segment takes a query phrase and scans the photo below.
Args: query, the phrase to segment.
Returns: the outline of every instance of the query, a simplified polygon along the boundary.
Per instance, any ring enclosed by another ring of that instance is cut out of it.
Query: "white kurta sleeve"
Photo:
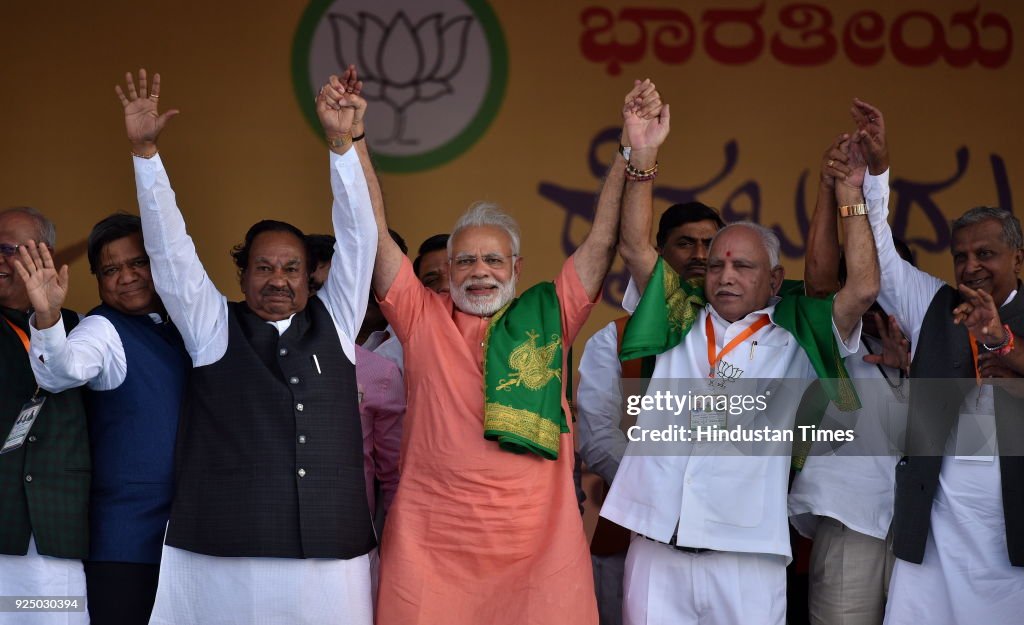
[[[155,287],[170,317],[180,333],[194,366],[201,366],[218,361],[226,352],[228,340],[228,320],[227,300],[211,281],[198,257],[193,241],[186,231],[185,223],[160,157],[157,155],[150,159],[134,158],[137,191],[146,252],[149,256]]]
[[[869,218],[880,264],[881,280],[878,302],[886,312],[896,316],[905,335],[912,338],[916,350],[916,336],[928,307],[935,294],[945,283],[941,280],[916,268],[901,258],[896,250],[888,221],[889,169],[877,176],[866,174],[862,191],[869,208]]]
[[[580,361],[577,397],[578,414],[577,433],[580,443],[580,453],[590,470],[598,474],[607,482],[612,482],[627,446],[627,438],[620,428],[622,415],[621,380],[622,371],[617,352],[617,326],[612,322],[593,335],[587,342]]]
[[[31,342],[30,361],[38,386],[50,392],[56,393],[85,384],[91,389],[99,391],[116,389],[122,384],[126,376],[126,357],[120,337],[108,319],[98,315],[86,316],[69,334],[65,333],[63,320],[59,320],[54,326],[41,330],[36,328],[34,313],[30,320]]]
[[[317,294],[328,308],[336,326],[343,349],[351,362],[355,363],[355,340],[364,317],[370,290],[377,245],[377,228],[363,171],[354,146],[341,156],[330,152],[330,170],[333,195],[332,219],[336,241],[330,272],[323,288]]]

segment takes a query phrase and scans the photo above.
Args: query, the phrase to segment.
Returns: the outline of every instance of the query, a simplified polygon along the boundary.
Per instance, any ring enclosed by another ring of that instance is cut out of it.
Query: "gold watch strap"
[[[352,143],[353,141],[351,134],[344,134],[339,137],[327,137],[327,142],[330,148],[341,148],[346,146]]]
[[[844,218],[848,217],[866,215],[868,214],[868,207],[866,203],[859,203],[861,204],[848,205],[839,207],[839,215]]]

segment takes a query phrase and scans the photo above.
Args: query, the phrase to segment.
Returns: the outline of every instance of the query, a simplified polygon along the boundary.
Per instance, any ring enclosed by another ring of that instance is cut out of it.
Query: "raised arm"
[[[330,160],[331,180],[333,195],[332,219],[336,238],[335,257],[338,261],[333,263],[326,282],[318,295],[328,306],[339,332],[350,340],[342,343],[346,352],[355,363],[354,343],[366,311],[377,245],[377,232],[371,209],[371,196],[361,163],[354,147],[354,133],[357,119],[362,124],[367,102],[352,90],[343,87],[339,78],[333,75],[317,96],[317,112],[331,151]]]
[[[885,120],[880,110],[865,102],[855,99],[850,111],[861,139],[858,144],[868,163],[869,170],[864,182],[863,193],[869,208],[869,217],[880,268],[880,290],[877,301],[887,312],[897,317],[902,331],[906,336],[911,337],[912,345],[916,346],[918,333],[926,311],[934,295],[945,282],[918,269],[898,255],[888,221],[889,175],[890,164]]]
[[[621,213],[621,236],[618,249],[637,288],[642,294],[657,261],[658,254],[651,242],[651,231],[653,216],[653,177],[635,175],[636,172],[650,171],[657,165],[657,150],[669,133],[669,106],[665,105],[658,113],[656,117],[652,117],[644,96],[649,82],[639,84],[627,97],[623,111],[625,132],[630,142],[631,150]]]
[[[860,321],[877,297],[879,289],[879,267],[870,225],[864,211],[865,205],[862,187],[867,165],[859,148],[859,136],[854,137],[840,144],[840,149],[847,155],[850,172],[845,179],[836,181],[836,199],[841,211],[846,239],[847,280],[833,301],[833,319],[840,336],[845,342],[857,327]]]
[[[617,156],[613,160],[605,179],[599,196],[592,227],[586,238],[574,253],[574,264],[583,285],[591,299],[596,297],[613,260],[619,238],[619,225],[625,179],[626,160]],[[625,98],[624,115],[627,108],[632,116],[656,116],[662,108],[660,97],[653,83],[647,80],[635,82],[634,87]],[[623,134],[623,145],[629,145],[629,140],[624,127]]]
[[[126,74],[126,90],[116,85],[115,90],[124,108],[125,126],[133,157],[145,249],[149,257],[155,287],[167,311],[180,333],[195,367],[220,360],[227,348],[227,301],[209,278],[197,255],[194,243],[187,233],[185,223],[158,152],[157,142],[168,121],[179,112],[174,108],[160,115],[157,108],[161,89],[160,74],[154,74],[151,90],[147,90],[147,77],[145,69],[140,69],[138,91],[131,73]]]
[[[99,391],[117,387],[124,380],[126,368],[123,347],[116,332],[107,320],[99,316],[86,317],[68,336],[61,320],[61,310],[68,291],[68,268],[66,264],[57,271],[49,248],[43,243],[30,242],[19,248],[20,259],[14,258],[14,265],[26,287],[34,313],[30,320],[31,341],[30,362],[38,385],[47,391],[58,392],[87,384]]]
[[[389,234],[381,188],[365,140],[354,141],[355,148],[369,192],[370,204],[376,229],[376,255],[373,269],[372,288],[379,299],[385,298],[399,271],[404,255]],[[350,65],[340,77],[332,75],[329,86],[324,89],[328,94],[340,96],[342,94],[359,95],[362,85],[354,65]],[[365,135],[365,100],[357,110],[352,129],[355,138]]]
[[[822,159],[816,203],[808,234],[804,278],[806,292],[808,296],[823,298],[835,293],[840,289],[839,278],[839,265],[840,261],[838,223],[835,186],[837,177],[842,178],[849,172],[846,162],[848,157],[840,148],[842,142],[849,139],[849,134],[841,134],[826,150]]]

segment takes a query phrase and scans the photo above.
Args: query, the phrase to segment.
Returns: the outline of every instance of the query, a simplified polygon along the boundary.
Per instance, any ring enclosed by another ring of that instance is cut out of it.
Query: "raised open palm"
[[[60,310],[67,296],[69,283],[68,278],[68,265],[63,265],[59,271],[55,268],[53,258],[46,244],[30,241],[19,249],[20,258],[14,259],[14,265],[26,288],[31,304],[37,315],[38,327],[43,328],[53,325],[60,316]]]
[[[122,89],[120,85],[115,86],[115,90],[124,108],[126,131],[129,141],[136,150],[155,147],[158,138],[168,121],[178,113],[178,109],[171,109],[160,115],[158,109],[158,103],[160,96],[160,74],[154,74],[151,89],[147,82],[146,69],[140,69],[138,76],[139,85],[137,90],[132,74],[126,72],[126,88]]]

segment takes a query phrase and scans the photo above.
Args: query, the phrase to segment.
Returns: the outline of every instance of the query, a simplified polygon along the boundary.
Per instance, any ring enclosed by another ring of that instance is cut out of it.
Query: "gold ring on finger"
[[[827,167],[833,167],[834,163],[834,160],[829,160],[827,164]]]
[[[151,99],[158,100],[160,96],[156,94],[149,94],[148,98],[149,97]]]

